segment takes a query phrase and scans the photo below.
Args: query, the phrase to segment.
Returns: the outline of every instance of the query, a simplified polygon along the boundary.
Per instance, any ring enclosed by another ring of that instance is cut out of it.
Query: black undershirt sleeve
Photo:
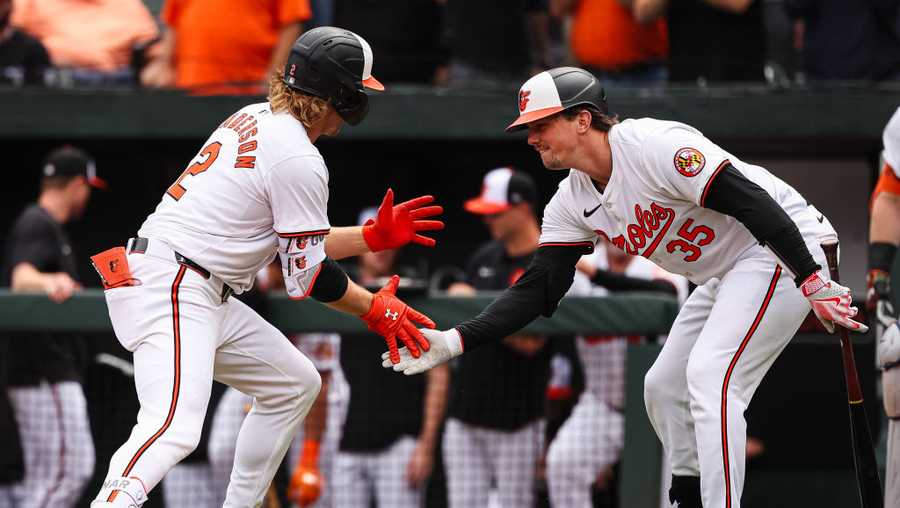
[[[660,279],[646,279],[631,277],[621,273],[612,272],[607,270],[598,269],[596,273],[591,280],[595,284],[603,287],[611,291],[645,291],[662,292],[674,295],[677,295],[677,289],[674,284],[666,280]]]
[[[327,256],[321,264],[320,271],[313,285],[311,296],[315,299],[321,302],[326,303],[337,301],[346,293],[349,282],[349,278],[337,262]]]
[[[497,341],[516,332],[541,315],[549,317],[555,312],[559,302],[573,282],[576,262],[582,255],[590,253],[594,246],[588,242],[583,244],[543,246],[539,248],[527,270],[514,285],[507,289],[477,316],[456,326],[463,340],[464,347],[466,351],[491,341]]]
[[[716,175],[711,183],[703,206],[735,218],[743,224],[762,245],[766,245],[795,276],[795,281],[798,287],[807,277],[822,268],[813,259],[797,226],[780,205],[761,187],[748,179],[729,163],[725,168]]]

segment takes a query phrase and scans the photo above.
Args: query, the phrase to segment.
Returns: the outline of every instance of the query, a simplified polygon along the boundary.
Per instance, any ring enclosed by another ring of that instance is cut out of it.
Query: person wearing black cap
[[[603,237],[628,254],[644,256],[669,272],[683,275],[698,286],[679,312],[660,355],[645,377],[644,395],[647,411],[674,474],[669,498],[681,508],[739,508],[743,486],[747,439],[744,412],[763,377],[812,309],[829,333],[837,326],[864,333],[868,326],[856,321],[850,290],[830,279],[823,243],[837,241],[837,234],[827,219],[794,189],[762,167],[743,162],[686,124],[649,118],[618,120],[609,110],[600,81],[583,69],[563,67],[538,74],[522,84],[518,96],[519,116],[508,129],[528,129],[528,140],[548,169],[569,171],[544,211],[539,248],[525,274],[478,316],[445,331],[425,331],[432,348],[417,359],[400,350],[401,362],[382,364],[410,375],[491,342],[518,330],[541,315],[551,316],[572,282],[577,260]]]
[[[462,357],[452,376],[452,388],[443,448],[448,485],[449,507],[487,506],[491,481],[496,482],[500,505],[505,506],[532,506],[537,465],[544,447],[544,396],[550,372],[551,348],[545,337],[513,334]],[[528,174],[503,166],[489,172],[484,177],[481,195],[465,202],[463,207],[469,212],[481,216],[490,231],[492,239],[479,247],[468,263],[465,282],[456,282],[448,288],[448,294],[462,296],[474,295],[477,291],[500,291],[512,285],[525,271],[538,247],[540,231],[533,206],[536,199],[536,186]]]
[[[80,383],[78,339],[68,334],[30,332],[7,337],[8,351],[1,360],[6,364],[8,392],[18,426],[25,462],[24,479],[8,491],[14,506],[73,506],[93,471],[94,451],[89,424],[85,397]],[[43,165],[40,195],[36,203],[28,205],[18,217],[7,239],[0,284],[16,292],[41,292],[55,302],[64,302],[81,288],[74,250],[63,225],[81,217],[88,203],[92,188],[106,188],[105,182],[97,177],[94,161],[84,152],[69,145],[50,152]]]

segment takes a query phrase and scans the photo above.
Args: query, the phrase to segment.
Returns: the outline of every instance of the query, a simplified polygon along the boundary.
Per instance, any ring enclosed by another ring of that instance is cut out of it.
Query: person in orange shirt
[[[666,62],[669,48],[666,21],[660,18],[644,23],[639,23],[632,14],[631,0],[550,0],[551,14],[558,17],[571,16],[570,49],[579,66],[592,72],[607,86],[632,86],[663,85],[667,80]]]
[[[293,43],[302,32],[302,23],[312,17],[309,0],[166,0],[161,15],[167,27],[161,45],[162,56],[144,69],[140,80],[146,86],[183,88],[199,94],[261,94],[272,72],[283,64]]]
[[[73,79],[79,83],[127,83],[133,81],[131,68],[133,49],[138,46],[146,45],[158,37],[159,32],[155,21],[141,0],[14,0],[11,24],[38,38],[48,51],[54,66],[73,69]]]

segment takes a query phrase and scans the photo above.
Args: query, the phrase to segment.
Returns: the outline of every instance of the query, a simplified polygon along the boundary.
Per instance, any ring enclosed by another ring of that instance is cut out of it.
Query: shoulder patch
[[[701,172],[705,165],[705,157],[698,149],[688,147],[678,149],[674,157],[674,165],[676,170],[683,175],[687,177],[691,177],[695,176]]]

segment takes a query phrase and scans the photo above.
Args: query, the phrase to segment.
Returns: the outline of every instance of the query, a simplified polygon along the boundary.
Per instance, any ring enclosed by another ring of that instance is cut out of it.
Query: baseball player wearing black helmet
[[[283,77],[284,83],[291,88],[324,99],[330,103],[344,121],[351,125],[358,125],[368,113],[368,98],[365,92],[365,88],[383,91],[384,87],[371,73],[373,58],[371,49],[368,43],[353,32],[334,27],[319,27],[302,34],[293,45],[286,64]]]
[[[372,53],[368,44],[353,32],[325,26],[305,33],[295,42],[284,72],[271,79],[268,102],[247,105],[221,122],[180,177],[164,193],[159,204],[125,247],[115,247],[91,258],[104,283],[110,319],[120,343],[134,355],[134,379],[141,408],[129,439],[113,454],[104,484],[92,503],[92,508],[140,507],[170,469],[197,448],[214,378],[253,397],[254,403],[242,423],[235,446],[233,468],[222,506],[232,508],[259,506],[297,428],[318,396],[322,380],[310,360],[252,309],[231,296],[250,290],[259,271],[278,256],[288,296],[294,299],[313,298],[337,310],[359,316],[371,330],[385,337],[396,361],[398,338],[417,353],[430,347],[414,324],[435,325],[394,296],[400,279],[396,276],[376,295],[350,281],[335,260],[368,252],[396,248],[411,242],[434,246],[434,240],[419,233],[444,227],[442,222],[429,219],[443,211],[426,195],[394,206],[392,190],[388,190],[375,219],[362,226],[332,227],[328,218],[329,171],[315,144],[321,136],[336,136],[344,122],[355,124],[362,120],[368,108],[364,88],[384,88],[371,76]]]

